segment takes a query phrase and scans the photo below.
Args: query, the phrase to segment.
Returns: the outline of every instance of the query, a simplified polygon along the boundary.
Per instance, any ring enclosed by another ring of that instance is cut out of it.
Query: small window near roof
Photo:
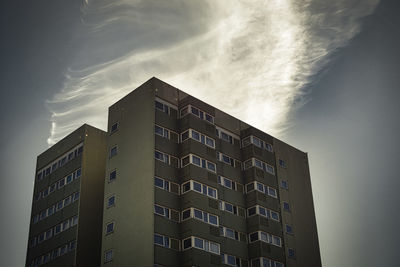
[[[112,261],[113,257],[113,250],[109,250],[105,252],[105,262],[109,262]]]
[[[111,134],[117,131],[118,129],[118,125],[119,127],[118,122],[117,122],[115,123],[111,126],[110,132]]]

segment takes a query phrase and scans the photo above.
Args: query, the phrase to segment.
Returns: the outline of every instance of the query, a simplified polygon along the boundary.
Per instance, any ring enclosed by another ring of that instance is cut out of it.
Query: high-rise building
[[[26,261],[26,266],[88,267],[89,266],[101,266],[101,243],[104,188],[104,179],[106,155],[106,133],[88,125],[84,125],[38,156],[36,166],[32,212]]]
[[[145,266],[246,266],[250,267],[267,266],[279,267],[286,266],[312,267],[321,265],[307,154],[153,77],[109,108],[106,174],[104,197],[102,247],[101,265],[106,267]],[[37,166],[40,170],[49,165],[43,162]]]

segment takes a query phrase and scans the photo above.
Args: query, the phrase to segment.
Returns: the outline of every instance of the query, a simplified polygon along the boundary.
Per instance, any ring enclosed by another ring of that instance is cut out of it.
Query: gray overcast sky
[[[117,0],[118,5],[105,6],[105,1],[47,0],[29,1],[16,0],[1,4],[1,54],[0,91],[2,131],[0,159],[3,175],[0,179],[0,211],[3,216],[0,225],[0,254],[3,266],[23,266],[26,250],[36,156],[71,129],[85,121],[99,127],[104,127],[107,106],[149,78],[155,76],[265,130],[300,149],[309,153],[315,206],[323,265],[328,267],[345,266],[398,266],[396,256],[400,248],[396,229],[400,222],[397,204],[400,199],[396,191],[400,185],[397,167],[399,160],[397,138],[400,127],[398,99],[400,95],[400,18],[397,13],[400,6],[395,0],[377,1],[342,0],[332,4],[306,0],[307,5],[292,4],[288,1],[274,1],[238,3],[231,6],[205,1],[143,1]]]

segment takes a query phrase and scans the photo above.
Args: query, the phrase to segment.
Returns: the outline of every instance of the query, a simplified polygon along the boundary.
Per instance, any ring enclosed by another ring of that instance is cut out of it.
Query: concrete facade
[[[31,221],[26,262],[26,266],[99,266],[101,258],[101,244],[102,214],[104,190],[105,155],[106,147],[106,133],[88,125],[84,125],[38,156],[37,160]]]
[[[253,127],[155,78],[154,77],[109,108],[109,131],[108,154],[114,146],[118,146],[118,153],[107,160],[107,174],[116,170],[117,178],[105,182],[105,200],[103,226],[102,266],[277,266],[321,266],[308,163],[306,154]],[[115,205],[108,207],[107,200],[111,196],[115,196]],[[113,227],[106,229],[111,221]]]

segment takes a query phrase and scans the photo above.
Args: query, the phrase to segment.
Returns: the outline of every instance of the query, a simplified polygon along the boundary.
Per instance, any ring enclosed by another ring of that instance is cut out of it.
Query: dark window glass
[[[183,245],[183,249],[186,249],[191,247],[191,238],[187,238],[189,239],[184,240]]]
[[[82,146],[78,148],[77,153],[79,156],[83,151],[83,146]]]
[[[52,172],[56,170],[58,164],[56,163],[55,162],[52,166]]]
[[[117,155],[117,148],[115,145],[112,149],[111,147],[110,153],[110,157],[112,157],[116,155]]]
[[[190,189],[190,182],[187,182],[187,183],[183,185],[183,192],[189,191]]]
[[[61,179],[58,184],[58,188],[60,188],[64,186],[65,184],[65,179]]]
[[[256,207],[251,207],[253,208],[249,208],[248,211],[248,216],[252,216],[252,215],[256,214]]]
[[[159,214],[160,215],[164,216],[164,208],[160,206],[156,205],[154,205],[155,213]]]
[[[250,241],[252,242],[258,240],[258,232],[257,232],[250,234]]]
[[[111,250],[109,251],[107,251],[105,255],[105,262],[108,262],[112,260],[113,256],[113,251]]]
[[[110,233],[114,231],[114,223],[109,223],[108,225],[107,223],[106,229],[106,233]]]
[[[115,202],[115,196],[112,196],[108,198],[108,207],[114,206]]]
[[[285,189],[288,189],[288,185],[287,181],[282,180],[281,183],[281,187]]]
[[[73,201],[75,201],[79,199],[79,192],[75,192],[77,193],[74,193],[73,197]]]
[[[191,111],[194,115],[199,116],[199,110],[197,108],[193,107],[191,107]]]
[[[275,220],[279,221],[279,216],[277,212],[275,212],[271,211],[271,218]]]
[[[118,128],[118,123],[114,123],[111,127],[111,133],[115,132]]]
[[[189,138],[189,131],[185,131],[187,132],[182,133],[181,137],[182,139],[182,141],[184,141]]]
[[[164,136],[164,129],[156,125],[155,126],[155,133],[161,136]]]
[[[192,130],[192,138],[198,141],[200,141],[200,134],[197,132]]]
[[[64,206],[66,206],[70,204],[71,202],[71,197],[69,197],[65,199],[64,202]]]
[[[114,171],[110,172],[109,179],[109,181],[114,181],[116,178],[117,173],[116,170],[112,170]]]
[[[289,248],[288,251],[288,256],[292,258],[296,257],[295,256],[295,250],[291,248]]]
[[[201,161],[199,157],[195,156],[192,156],[192,160],[193,164],[200,166],[201,166],[200,161]]]
[[[292,227],[290,225],[286,225],[286,232],[290,234],[294,233],[293,232]]]
[[[81,169],[78,169],[76,172],[75,179],[79,178],[81,175]]]
[[[207,162],[207,168],[212,171],[215,172],[216,170],[215,164],[211,162]]]
[[[286,164],[284,160],[280,159],[279,160],[279,164],[280,166],[285,168],[286,166]]]
[[[67,184],[71,182],[73,179],[72,174],[71,174],[67,176],[66,182]]]
[[[234,256],[231,255],[227,255],[227,263],[234,266],[236,265],[236,261]]]
[[[155,177],[155,186],[159,187],[163,189],[164,189],[164,181],[161,179],[157,177]]]
[[[190,217],[190,210],[185,210],[182,214],[182,220],[184,220]]]
[[[205,119],[211,123],[213,123],[213,117],[211,115],[207,114],[205,115]]]
[[[182,159],[182,166],[187,166],[185,165],[189,164],[189,156],[188,156]]]
[[[154,236],[154,243],[162,246],[164,245],[164,240],[163,236],[156,234]]]
[[[199,219],[202,220],[203,218],[203,214],[200,210],[194,209],[194,217]]]
[[[202,187],[200,183],[194,182],[193,183],[193,189],[196,191],[201,193],[202,191]]]
[[[209,214],[209,221],[211,224],[218,225],[218,221],[217,216]]]
[[[194,246],[198,248],[203,249],[203,240],[195,237],[194,240]]]
[[[283,202],[284,210],[286,211],[290,211],[290,208],[289,203],[285,202]]]
[[[160,110],[163,111],[164,111],[164,105],[161,103],[157,101],[155,101],[155,107]]]
[[[225,203],[225,210],[226,210],[233,213],[234,212],[233,205],[229,204],[230,203]]]

